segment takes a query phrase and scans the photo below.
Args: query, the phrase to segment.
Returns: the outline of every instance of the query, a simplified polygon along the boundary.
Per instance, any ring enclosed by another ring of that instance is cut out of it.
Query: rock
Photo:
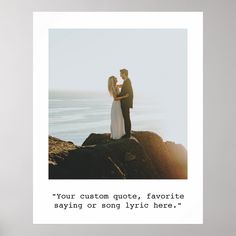
[[[124,160],[128,162],[128,161],[132,161],[136,159],[136,156],[129,152],[126,152],[125,155],[125,159]]]
[[[80,147],[68,142],[49,136],[49,178],[52,179],[137,179],[187,179],[187,152],[183,146],[172,142],[164,142],[161,137],[154,133],[146,131],[140,131],[138,132],[133,132],[130,139],[126,138],[117,140],[111,140],[109,133],[101,134],[90,134],[89,136]]]
[[[137,138],[149,157],[151,158],[156,168],[160,174],[162,179],[187,179],[187,152],[183,145],[168,141],[164,142],[162,138],[158,135],[152,132],[147,132],[133,132],[133,136]]]
[[[57,163],[57,161],[55,161],[59,158],[65,158],[68,154],[70,150],[75,150],[73,149],[79,148],[77,146],[72,143],[74,142],[68,141],[63,141],[57,138],[50,136],[49,137],[49,163],[56,165]]]

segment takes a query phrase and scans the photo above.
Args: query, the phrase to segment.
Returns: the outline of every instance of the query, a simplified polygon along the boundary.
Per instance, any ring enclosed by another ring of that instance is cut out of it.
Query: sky
[[[114,75],[118,77],[120,84],[122,81],[119,75],[119,71],[122,67],[128,69],[130,79],[132,80],[135,91],[144,93],[148,93],[168,91],[172,94],[186,90],[187,33],[185,29],[102,29],[50,29],[49,36],[49,89],[52,90],[78,90],[103,91],[107,89],[107,80],[109,76]]]
[[[187,29],[49,29],[49,90],[72,90],[101,92],[108,95],[107,86],[108,77],[112,75],[116,76],[121,84],[123,82],[119,75],[120,69],[124,68],[128,69],[134,92],[135,98],[145,97],[157,101],[165,108],[166,116],[170,123],[175,122],[175,133],[186,133],[187,115]],[[186,144],[186,136],[184,139]]]

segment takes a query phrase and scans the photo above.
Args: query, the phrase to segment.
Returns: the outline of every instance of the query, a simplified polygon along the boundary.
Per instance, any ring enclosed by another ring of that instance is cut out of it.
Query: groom
[[[120,71],[120,75],[123,80],[124,80],[123,85],[122,84],[120,95],[119,93],[118,97],[124,96],[128,94],[128,97],[121,99],[121,105],[122,113],[124,118],[125,128],[125,132],[126,134],[121,138],[130,138],[131,134],[131,127],[130,112],[130,108],[133,108],[133,91],[131,82],[129,78],[128,77],[128,70],[126,69],[121,69]]]

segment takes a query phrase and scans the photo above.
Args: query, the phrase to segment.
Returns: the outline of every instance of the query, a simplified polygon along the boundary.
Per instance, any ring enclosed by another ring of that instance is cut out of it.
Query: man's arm
[[[114,100],[116,101],[124,99],[128,97],[130,95],[128,94],[127,94],[123,96],[117,96]]]
[[[127,86],[127,81],[123,81],[125,82],[123,83],[121,91],[119,95],[117,96],[123,96],[127,94],[128,93]]]
[[[127,80],[127,90],[126,90],[129,95],[132,96],[133,96],[133,92],[132,85],[130,80]]]

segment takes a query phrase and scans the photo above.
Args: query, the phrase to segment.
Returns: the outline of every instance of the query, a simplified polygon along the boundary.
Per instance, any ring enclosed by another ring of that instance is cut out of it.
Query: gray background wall
[[[236,49],[235,45],[236,39],[235,27],[236,17],[235,13],[236,5],[235,0],[155,0],[134,0],[130,1],[124,0],[103,0],[99,1],[93,0],[21,0],[0,0],[0,69],[0,147],[1,152],[0,175],[0,236],[24,235],[45,236],[53,234],[58,236],[65,235],[153,235],[179,235],[183,236],[196,235],[235,235],[235,202],[236,196],[235,181],[236,128],[235,124],[236,116],[234,91],[236,86],[235,61]],[[67,225],[32,225],[32,143],[32,111],[33,107],[32,92],[32,11],[204,11],[204,17],[204,225],[198,225]]]

